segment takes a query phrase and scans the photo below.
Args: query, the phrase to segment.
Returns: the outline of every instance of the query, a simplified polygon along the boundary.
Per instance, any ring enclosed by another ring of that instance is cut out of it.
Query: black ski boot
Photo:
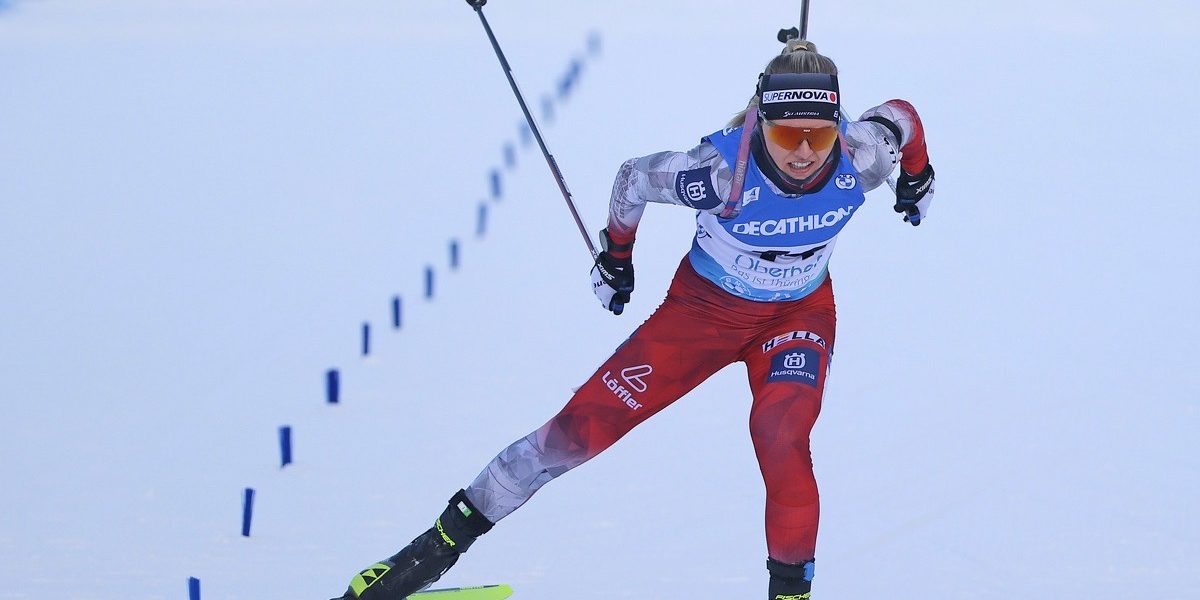
[[[430,529],[420,535],[398,553],[365,569],[353,578],[341,600],[402,600],[437,581],[480,536],[494,527],[468,500],[464,491],[460,490],[449,502],[448,506]]]
[[[810,560],[797,564],[787,564],[768,558],[767,566],[770,576],[768,600],[808,600],[811,596],[811,584],[814,573],[814,561]]]

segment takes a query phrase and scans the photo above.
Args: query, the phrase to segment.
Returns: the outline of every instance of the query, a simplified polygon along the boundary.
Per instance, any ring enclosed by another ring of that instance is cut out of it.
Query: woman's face
[[[831,151],[838,134],[837,123],[821,119],[803,118],[801,119],[786,119],[774,121],[762,120],[763,136],[768,153],[781,172],[795,179],[804,179],[816,173],[823,164]]]

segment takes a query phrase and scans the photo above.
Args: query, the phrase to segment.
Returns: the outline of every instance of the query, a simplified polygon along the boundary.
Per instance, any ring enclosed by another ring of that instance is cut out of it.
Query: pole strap
[[[743,123],[741,137],[739,143],[737,160],[735,164],[730,194],[722,210],[719,214],[719,218],[728,219],[736,217],[740,212],[740,200],[748,167],[751,135],[758,115],[757,104],[753,103],[747,108]]]

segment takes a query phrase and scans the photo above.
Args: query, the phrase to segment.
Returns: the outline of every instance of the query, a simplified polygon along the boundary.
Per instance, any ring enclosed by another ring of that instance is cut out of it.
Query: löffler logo
[[[644,406],[633,396],[634,392],[645,392],[648,386],[644,378],[652,372],[652,367],[648,365],[638,365],[640,366],[626,368],[621,371],[621,376],[628,388],[611,375],[611,371],[606,371],[602,376],[602,381],[609,390],[622,402],[632,409],[637,410]]]
[[[622,378],[637,392],[645,392],[648,386],[643,379],[653,371],[651,365],[641,365],[627,368],[621,371]]]

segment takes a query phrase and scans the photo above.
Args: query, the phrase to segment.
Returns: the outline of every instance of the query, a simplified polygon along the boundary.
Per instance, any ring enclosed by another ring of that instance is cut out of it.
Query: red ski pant
[[[661,306],[578,390],[562,410],[545,425],[505,450],[481,473],[467,493],[494,521],[514,510],[546,482],[605,450],[637,425],[667,407],[716,372],[734,361],[746,363],[752,399],[748,424],[766,488],[766,534],[769,557],[789,564],[814,558],[819,512],[818,492],[811,463],[809,435],[818,415],[835,333],[836,313],[831,284],[828,280],[809,296],[792,302],[756,302],[737,298],[697,275],[685,257]]]

